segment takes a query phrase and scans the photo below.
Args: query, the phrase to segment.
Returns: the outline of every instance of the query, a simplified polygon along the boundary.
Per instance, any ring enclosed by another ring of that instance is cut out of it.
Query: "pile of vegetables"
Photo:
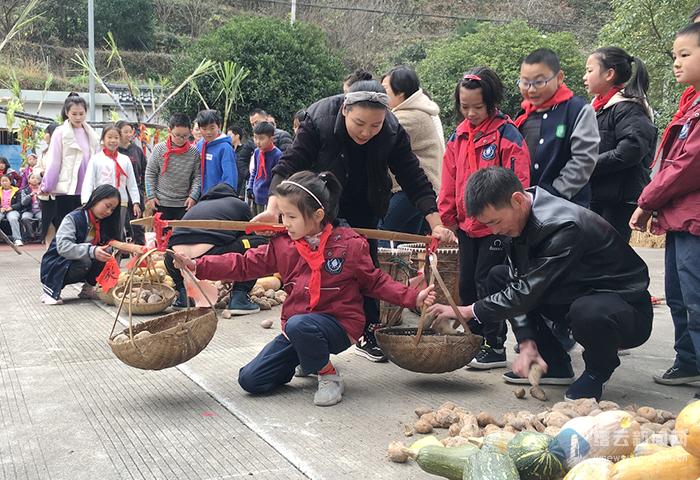
[[[546,411],[535,414],[527,411],[509,412],[497,419],[486,412],[473,414],[449,401],[436,410],[425,407],[416,408],[417,422],[405,426],[405,436],[412,436],[416,433],[430,433],[438,429],[447,429],[448,435],[441,440],[433,435],[424,437],[407,447],[400,441],[389,444],[388,455],[393,462],[403,463],[411,459],[428,473],[448,479],[463,480],[501,479],[506,480],[635,480],[695,480],[700,478],[700,401],[693,402],[684,408],[677,417],[671,412],[633,405],[621,409],[616,403],[584,399],[573,402],[559,402]]]
[[[139,286],[143,283],[145,287],[146,283],[156,284],[162,284],[174,288],[174,281],[167,273],[163,260],[153,261],[149,260],[149,267],[137,267],[134,273],[133,280],[134,287]],[[117,288],[126,284],[129,277],[129,272],[125,271],[120,273],[117,284],[114,288]],[[108,298],[111,296],[112,289],[110,289],[109,296],[101,295],[99,296],[106,303],[111,304],[111,299]],[[101,286],[97,286],[98,293],[101,293]],[[147,302],[139,302],[142,303],[149,303]]]
[[[140,304],[155,304],[163,302],[163,297],[160,290],[157,289],[148,284],[139,287],[133,286],[131,292],[127,289],[117,292],[116,296],[120,299],[127,296],[126,302],[133,304],[131,305]]]
[[[251,300],[259,305],[262,310],[270,310],[272,307],[283,304],[286,299],[287,295],[281,288],[282,284],[278,277],[273,276],[269,277],[264,277],[257,280],[255,285],[250,292]],[[222,316],[229,319],[232,315],[226,310],[229,302],[231,288],[231,284],[217,281],[213,283],[219,291],[219,295],[216,308],[223,309]]]

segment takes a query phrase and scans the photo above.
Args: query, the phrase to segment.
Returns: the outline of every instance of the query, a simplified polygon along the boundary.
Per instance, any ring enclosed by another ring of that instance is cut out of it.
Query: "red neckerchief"
[[[677,112],[673,115],[672,119],[664,131],[655,157],[650,168],[654,167],[659,157],[664,149],[665,144],[668,140],[671,128],[674,122],[675,122],[684,116],[700,94],[700,92],[696,91],[692,86],[688,86],[682,94]]]
[[[322,231],[319,244],[317,250],[313,251],[307,241],[303,238],[293,241],[298,252],[307,263],[311,270],[311,277],[309,283],[309,291],[310,295],[309,310],[313,310],[320,300],[321,278],[321,267],[324,262],[324,254],[326,244],[332,232],[332,228],[331,224],[327,224]]]
[[[200,168],[201,172],[202,185],[204,185],[205,173],[206,152],[206,148],[208,143],[206,140],[202,140],[202,147],[200,159]]]
[[[514,123],[519,128],[526,121],[530,114],[538,110],[542,111],[547,110],[568,100],[574,96],[572,91],[564,84],[562,83],[552,97],[543,104],[536,106],[525,100],[521,103],[521,107],[524,109],[524,113],[515,119]]]
[[[95,235],[91,243],[94,245],[98,245],[100,240],[100,220],[95,217],[91,210],[87,209],[89,220],[95,231]]]
[[[604,96],[597,95],[593,100],[592,105],[593,109],[597,112],[603,109],[607,103],[611,100],[613,96],[623,89],[623,86],[612,86]]]
[[[172,143],[171,136],[168,136],[166,143],[166,147],[167,149],[163,156],[164,160],[161,171],[161,175],[166,172],[169,160],[170,154],[178,154],[182,155],[188,152],[190,147],[189,143],[185,142],[182,146],[178,147],[173,147]]]
[[[115,169],[115,179],[116,187],[119,188],[121,183],[121,176],[127,177],[127,175],[119,163],[117,159],[118,155],[118,151],[110,152],[107,148],[103,148],[103,152],[106,156],[114,161]]]
[[[469,168],[471,173],[477,172],[478,166],[478,160],[476,156],[476,141],[484,135],[488,130],[495,116],[493,116],[488,119],[483,121],[482,123],[475,127],[467,119],[466,128],[468,135],[468,147],[467,156]],[[480,133],[478,138],[475,136]]]
[[[256,180],[262,178],[267,178],[267,172],[265,162],[265,153],[272,151],[275,147],[273,142],[270,147],[265,151],[261,149],[259,155],[259,162],[256,175]]]

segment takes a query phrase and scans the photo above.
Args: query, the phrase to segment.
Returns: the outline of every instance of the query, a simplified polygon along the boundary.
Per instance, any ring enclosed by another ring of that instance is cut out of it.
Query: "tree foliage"
[[[688,16],[697,4],[697,0],[613,0],[613,20],[602,28],[599,38],[600,46],[616,45],[624,49],[630,54],[639,57],[646,63],[650,73],[651,81],[649,96],[652,107],[659,112],[658,125],[662,127],[666,125],[677,108],[679,97],[685,86],[676,84],[672,69],[673,62],[671,53],[675,32],[688,23]]]
[[[502,110],[512,116],[520,109],[521,96],[515,83],[518,78],[521,60],[533,50],[544,47],[553,49],[560,56],[562,67],[567,79],[567,85],[578,94],[584,93],[581,77],[585,67],[585,58],[580,50],[574,37],[569,33],[544,34],[528,26],[523,22],[517,21],[506,25],[480,25],[475,32],[438,42],[428,52],[427,56],[419,65],[417,69],[422,85],[439,105],[441,109],[441,116],[445,125],[454,125],[456,116],[454,105],[454,92],[456,84],[466,70],[479,66],[488,66],[500,76],[505,88],[504,100]]]
[[[326,96],[339,93],[343,71],[340,61],[328,46],[324,34],[316,27],[300,22],[291,25],[285,21],[264,17],[240,16],[231,20],[222,27],[199,39],[190,49],[187,57],[175,67],[172,77],[175,84],[204,57],[218,62],[231,61],[250,71],[250,75],[240,85],[242,100],[238,102],[229,124],[246,125],[248,112],[253,108],[262,108],[276,117],[279,128],[289,128],[292,114],[297,111]],[[224,112],[223,98],[217,96],[220,90],[213,76],[197,79],[197,88],[209,106]],[[203,105],[198,95],[190,93],[181,93],[169,107],[170,112],[181,111],[193,116]]]

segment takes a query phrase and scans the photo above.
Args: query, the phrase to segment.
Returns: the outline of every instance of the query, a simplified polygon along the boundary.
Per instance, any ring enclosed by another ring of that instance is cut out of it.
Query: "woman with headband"
[[[322,99],[310,106],[294,140],[273,170],[272,188],[296,172],[305,170],[330,171],[339,179],[343,187],[338,216],[354,228],[376,228],[379,220],[385,216],[389,203],[392,185],[389,172],[393,173],[397,181],[412,203],[422,212],[431,228],[433,235],[443,241],[455,241],[454,233],[443,226],[437,211],[436,194],[411,148],[409,136],[388,108],[389,102],[383,86],[375,81],[361,81],[353,84],[348,93]],[[365,298],[365,314],[368,324],[361,342],[355,351],[373,361],[384,361],[385,357],[377,345],[373,333],[379,321],[379,309],[376,300]],[[266,211],[254,218],[254,221],[276,222],[280,213],[276,200],[273,196],[268,203]],[[370,253],[377,264],[377,242],[370,240]]]
[[[459,290],[462,305],[470,305],[487,294],[484,282],[489,271],[493,266],[504,263],[506,256],[504,248],[504,237],[493,235],[487,226],[468,216],[465,198],[465,189],[469,177],[480,169],[492,166],[500,166],[513,170],[525,188],[529,186],[530,172],[530,158],[528,149],[521,134],[510,118],[498,109],[503,97],[503,85],[496,73],[485,67],[478,67],[465,74],[458,82],[454,94],[456,110],[463,119],[448,142],[443,160],[442,181],[438,203],[443,223],[456,232],[459,242],[460,266]],[[505,322],[484,325],[475,325],[475,330],[486,338],[481,351],[470,364],[471,368],[488,369],[507,366],[504,345],[507,329]]]

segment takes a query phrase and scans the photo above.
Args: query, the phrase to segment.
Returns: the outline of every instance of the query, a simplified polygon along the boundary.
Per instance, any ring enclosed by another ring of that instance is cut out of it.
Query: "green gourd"
[[[466,444],[459,447],[442,447],[430,445],[421,448],[415,458],[416,463],[426,472],[435,475],[452,480],[461,480],[464,467],[464,465],[469,458],[479,452],[478,447],[470,444]]]
[[[565,472],[561,459],[551,452],[550,445],[553,439],[548,435],[538,432],[524,431],[518,433],[508,444],[508,453],[514,462],[517,469],[522,480],[556,480],[560,479],[564,476]]]
[[[471,456],[465,464],[462,479],[465,480],[520,480],[517,470],[513,461],[509,455],[501,452],[496,448],[488,446],[484,446],[476,455]]]

